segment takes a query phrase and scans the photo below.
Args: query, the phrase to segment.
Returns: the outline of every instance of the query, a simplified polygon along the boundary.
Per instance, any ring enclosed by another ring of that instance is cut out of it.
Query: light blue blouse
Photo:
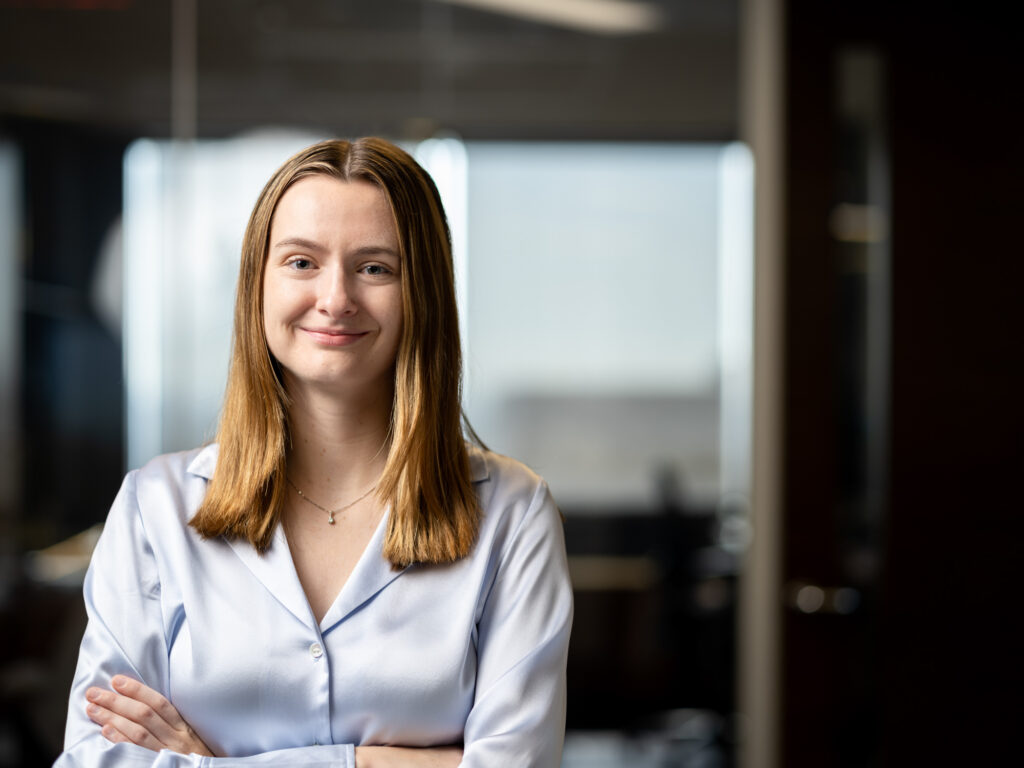
[[[463,742],[465,768],[553,768],[560,763],[565,717],[565,666],[573,607],[561,519],[544,481],[510,458],[470,448],[471,467],[484,514],[478,541],[470,557],[446,566],[414,565],[396,573],[381,555],[386,521],[381,522],[356,567],[318,626],[296,573],[283,530],[279,525],[270,549],[261,557],[247,542],[202,539],[186,524],[203,498],[217,459],[216,444],[191,452],[162,456],[127,476],[111,510],[85,580],[84,594],[89,619],[70,696],[64,751],[55,766],[247,767],[257,765],[354,767],[354,745],[432,746]],[[107,742],[85,714],[85,690],[92,685],[106,687],[118,672],[139,679],[166,696],[219,758],[188,756]]]

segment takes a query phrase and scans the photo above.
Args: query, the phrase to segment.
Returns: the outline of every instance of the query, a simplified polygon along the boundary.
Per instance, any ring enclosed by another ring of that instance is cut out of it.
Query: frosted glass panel
[[[604,145],[469,145],[470,305],[470,345],[489,389],[532,388],[566,392],[670,392],[703,390],[715,384],[717,364],[716,227],[719,149]]]
[[[723,145],[472,143],[468,144],[467,411],[481,435],[497,450],[521,457],[547,477],[561,503],[567,507],[656,506],[667,483],[680,483],[688,500],[713,501],[718,491],[720,394],[719,269]]]

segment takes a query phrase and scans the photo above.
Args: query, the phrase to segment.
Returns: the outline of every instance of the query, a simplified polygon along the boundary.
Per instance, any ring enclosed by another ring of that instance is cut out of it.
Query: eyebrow
[[[368,245],[356,249],[351,253],[354,255],[359,256],[380,254],[392,256],[398,259],[398,253],[393,249],[387,246],[381,245]]]
[[[273,247],[276,249],[281,247],[290,246],[295,246],[309,250],[319,252],[325,252],[329,249],[320,243],[301,237],[290,237],[277,242]],[[356,249],[353,253],[357,255],[384,254],[398,258],[398,253],[393,249],[387,246],[381,245],[368,245]]]
[[[326,247],[314,241],[305,238],[297,237],[292,237],[283,239],[274,245],[274,248],[279,248],[285,246],[296,246],[310,250],[322,252],[327,250]]]

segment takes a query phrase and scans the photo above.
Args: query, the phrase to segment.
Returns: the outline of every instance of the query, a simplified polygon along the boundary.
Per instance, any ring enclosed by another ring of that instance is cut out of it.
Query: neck
[[[392,390],[388,388],[359,397],[340,397],[335,393],[306,388],[290,388],[292,401],[289,411],[290,444],[288,458],[288,476],[301,491],[324,506],[336,506],[358,496],[376,483],[386,463],[388,448],[387,442],[392,403]]]

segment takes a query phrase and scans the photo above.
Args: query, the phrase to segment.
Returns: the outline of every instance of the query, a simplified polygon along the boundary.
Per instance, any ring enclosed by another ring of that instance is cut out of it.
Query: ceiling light
[[[645,33],[655,31],[662,24],[662,15],[659,9],[647,2],[631,2],[627,0],[441,0],[450,4],[512,16],[521,19],[592,33],[609,35]]]

